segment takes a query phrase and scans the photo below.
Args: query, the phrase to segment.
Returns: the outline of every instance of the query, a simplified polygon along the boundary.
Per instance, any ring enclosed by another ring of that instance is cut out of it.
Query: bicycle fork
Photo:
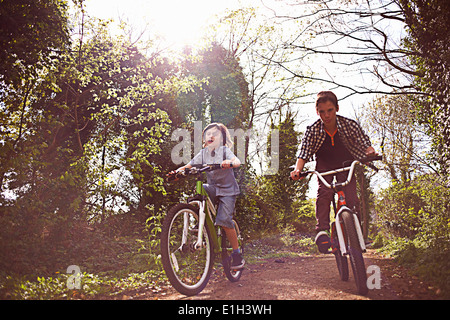
[[[344,231],[343,233],[342,227],[340,222],[341,220],[341,215],[343,211],[349,211],[352,215],[354,219],[354,223],[358,236],[358,238],[361,250],[364,252],[366,251],[366,248],[359,220],[356,214],[346,206],[342,206],[339,210],[336,215],[336,224],[335,222],[336,231],[339,243],[339,245],[342,255],[344,255],[348,254],[345,242]]]
[[[197,241],[193,245],[193,249],[198,250],[202,249],[204,245],[203,240],[203,235],[206,219],[207,210],[210,217],[211,218],[211,212],[208,210],[214,210],[210,199],[206,197],[199,199],[198,196],[188,200],[188,203],[195,203],[199,206],[198,229]],[[188,225],[189,225],[187,214],[186,216],[185,214],[184,221],[183,240],[182,238],[183,243],[187,243],[187,237],[185,237],[185,232],[187,236]],[[213,243],[216,245],[214,241],[215,238],[213,236]],[[208,200],[208,206],[205,204]],[[215,212],[212,213],[215,215]],[[212,221],[212,219],[209,220]]]
[[[194,245],[194,249],[201,249],[203,244],[202,241],[204,224],[205,222],[205,201],[198,201],[199,209],[199,218],[198,235],[196,243]]]
[[[337,236],[338,237],[339,245],[342,255],[348,254],[345,242],[344,232],[342,229],[341,220],[341,216],[342,212],[347,211],[351,213],[354,219],[354,223],[358,237],[358,241],[360,245],[362,252],[366,252],[366,248],[359,220],[356,214],[349,208],[347,206],[344,192],[338,187],[336,187],[336,183],[334,181],[333,188],[338,196],[337,206],[338,210],[335,216],[335,220],[336,220],[335,224]],[[336,213],[336,204],[333,199],[333,208]]]

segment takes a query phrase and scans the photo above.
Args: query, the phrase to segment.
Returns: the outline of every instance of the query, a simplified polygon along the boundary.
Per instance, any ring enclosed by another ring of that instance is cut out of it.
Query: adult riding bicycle
[[[176,290],[183,294],[190,296],[200,293],[208,283],[213,268],[215,254],[220,255],[225,274],[230,281],[235,282],[240,279],[243,269],[234,270],[231,266],[231,259],[232,247],[227,240],[225,231],[220,227],[215,227],[213,222],[216,215],[216,206],[211,200],[203,186],[202,173],[204,172],[222,169],[221,164],[212,164],[208,165],[195,165],[191,168],[186,168],[181,171],[168,175],[168,181],[174,181],[182,177],[197,176],[195,196],[187,198],[187,203],[179,203],[170,208],[163,222],[161,237],[161,252],[163,267],[170,282]],[[237,222],[233,221],[238,236],[239,246],[242,253],[242,241]]]
[[[335,221],[331,223],[331,251],[326,252],[335,254],[337,266],[341,280],[348,281],[349,275],[347,257],[349,255],[358,294],[365,295],[368,293],[366,268],[364,263],[363,254],[366,250],[365,243],[357,213],[347,206],[343,187],[347,186],[352,180],[354,171],[356,165],[363,164],[378,160],[382,160],[382,156],[369,156],[363,159],[353,161],[350,166],[324,172],[321,173],[316,170],[301,172],[299,177],[305,177],[311,174],[315,174],[326,187],[332,189],[338,196],[337,207],[333,196],[333,207],[335,214]],[[343,182],[338,182],[335,180],[329,184],[324,177],[330,175],[334,175],[348,171],[347,179]]]

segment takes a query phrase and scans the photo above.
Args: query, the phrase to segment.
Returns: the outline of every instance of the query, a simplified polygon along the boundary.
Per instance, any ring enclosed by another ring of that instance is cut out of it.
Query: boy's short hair
[[[317,108],[319,103],[323,103],[329,101],[331,101],[335,106],[336,108],[338,105],[338,101],[336,95],[331,91],[322,91],[317,94],[316,105],[316,110]]]

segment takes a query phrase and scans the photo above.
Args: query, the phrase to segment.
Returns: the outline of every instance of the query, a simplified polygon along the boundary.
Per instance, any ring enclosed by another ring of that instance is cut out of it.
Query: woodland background
[[[171,150],[180,141],[172,141],[171,134],[177,128],[193,129],[194,121],[222,122],[230,128],[251,130],[257,139],[246,139],[246,162],[235,171],[242,193],[237,202],[237,218],[247,240],[282,232],[311,233],[314,228],[314,199],[307,198],[308,182],[294,183],[288,180],[289,166],[294,164],[304,125],[313,121],[305,115],[319,88],[346,91],[339,96],[341,106],[349,96],[370,95],[371,102],[356,107],[353,117],[359,121],[384,159],[377,176],[371,169],[360,170],[357,176],[364,209],[364,231],[375,247],[414,269],[419,275],[437,283],[445,295],[449,293],[450,188],[450,53],[448,20],[450,4],[447,0],[313,1],[306,2],[288,1],[290,13],[263,15],[254,6],[226,12],[206,31],[203,43],[177,51],[165,49],[156,36],[148,36],[124,22],[113,28],[114,21],[99,19],[88,14],[83,0],[0,0],[0,297],[14,299],[71,298],[65,283],[68,265],[79,265],[84,275],[85,295],[95,295],[155,281],[162,277],[158,239],[162,219],[168,208],[186,197],[192,188],[192,180],[167,184],[164,179],[166,173],[178,167],[170,161]],[[279,171],[275,174],[262,174],[270,149],[270,131],[279,129]],[[346,71],[338,77],[317,70],[317,61],[324,60]],[[352,74],[369,76],[372,81],[354,82]]]

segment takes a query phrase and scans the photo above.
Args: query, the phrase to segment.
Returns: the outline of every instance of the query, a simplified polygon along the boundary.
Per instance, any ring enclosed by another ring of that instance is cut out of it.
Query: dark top
[[[339,131],[337,131],[332,138],[328,132],[327,132],[325,140],[319,149],[316,154],[316,162],[317,160],[316,168],[328,168],[327,171],[343,167],[343,163],[348,160],[354,160],[354,158],[349,151],[345,146],[341,139],[339,135]]]

